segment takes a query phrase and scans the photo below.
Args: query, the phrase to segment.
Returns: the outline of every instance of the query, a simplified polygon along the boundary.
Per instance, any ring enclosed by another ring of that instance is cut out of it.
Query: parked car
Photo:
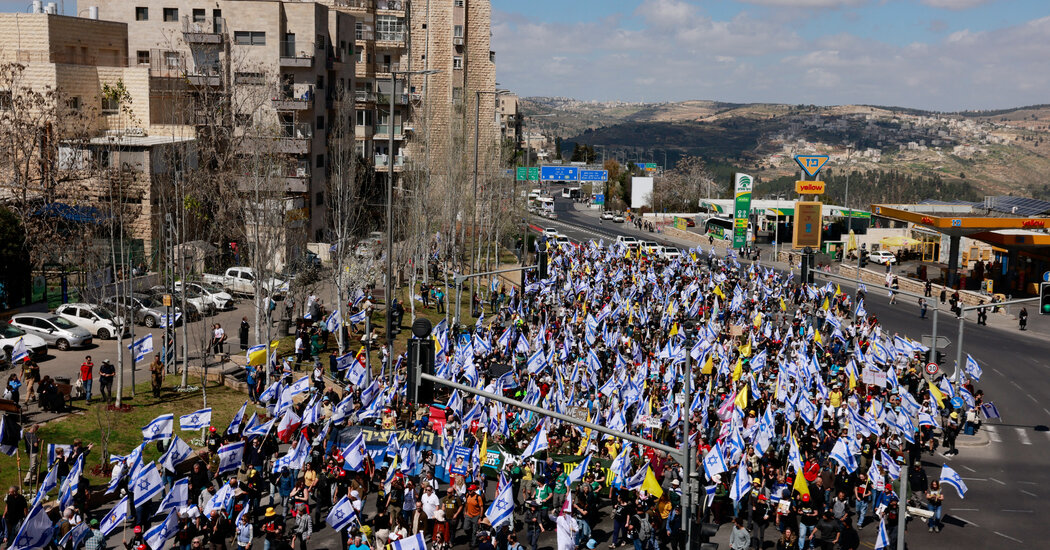
[[[92,341],[92,334],[87,330],[78,326],[65,318],[54,314],[48,313],[27,312],[13,315],[9,323],[31,334],[35,334],[51,345],[63,352],[73,347],[82,347],[90,345]]]
[[[868,258],[871,262],[884,265],[890,265],[897,262],[895,255],[887,250],[878,250],[870,253]]]
[[[662,248],[659,244],[654,241],[641,241],[640,243],[643,251],[648,255],[656,257],[662,255]]]
[[[696,223],[694,218],[685,218],[687,227],[695,227]]]
[[[4,360],[10,362],[14,348],[17,344],[20,337],[31,357],[38,360],[47,356],[47,343],[40,337],[34,334],[29,334],[20,328],[9,323],[0,323],[0,348],[4,353]]]
[[[223,275],[203,274],[203,282],[220,285],[230,293],[254,296],[255,292],[255,282],[256,278],[253,269],[249,267],[232,267],[227,269]],[[280,295],[288,291],[288,283],[280,279],[272,277],[267,281],[263,281],[262,288],[267,294]]]
[[[625,221],[625,217],[621,214],[616,214],[613,218],[613,222],[616,223],[624,223]]]
[[[192,321],[202,318],[201,316],[209,316],[214,314],[215,309],[209,299],[194,291],[190,290],[185,294],[186,302],[186,313]],[[160,285],[151,288],[150,290],[155,299],[163,303],[163,296],[169,294],[172,296],[173,304],[178,307],[182,307],[182,294],[177,290],[173,291]]]
[[[55,311],[56,314],[87,330],[101,340],[114,338],[119,334],[130,335],[130,327],[123,317],[116,316],[110,311],[102,306],[84,303],[68,303],[60,305]]]
[[[613,220],[615,216],[615,214],[611,211],[606,211],[601,214],[601,219],[606,220]]]
[[[639,240],[632,236],[621,235],[617,237],[616,242],[621,243],[627,246],[632,249],[636,249],[639,245]]]
[[[149,328],[159,326],[163,317],[166,313],[166,309],[161,302],[148,295],[134,292],[130,297],[121,297],[113,296],[102,300],[102,305],[111,310],[117,312],[125,317],[133,319],[135,323],[140,323]],[[181,309],[175,306],[175,316],[181,316]],[[181,321],[177,320],[176,324]]]
[[[191,292],[195,292],[208,299],[216,310],[221,311],[230,310],[235,307],[235,301],[233,297],[219,286],[211,284],[206,284],[190,282],[185,285]],[[175,282],[175,289],[178,291],[182,290],[184,284],[180,281]]]

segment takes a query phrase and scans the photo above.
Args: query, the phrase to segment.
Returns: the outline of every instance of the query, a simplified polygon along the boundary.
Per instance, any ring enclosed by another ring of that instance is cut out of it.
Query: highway
[[[947,457],[940,453],[922,456],[930,480],[938,478],[941,465],[946,463],[959,472],[970,489],[963,501],[947,486],[944,508],[946,528],[941,533],[929,533],[924,525],[912,520],[907,533],[907,542],[913,548],[999,548],[1023,544],[1037,546],[1046,535],[1042,530],[1050,515],[1042,505],[1050,494],[1050,403],[1050,344],[1044,336],[1032,330],[1033,325],[1050,323],[1050,317],[1034,315],[1029,318],[1029,332],[1019,332],[1013,324],[981,326],[972,321],[966,321],[964,352],[972,355],[983,368],[983,377],[976,387],[985,392],[985,400],[995,402],[1003,420],[984,421],[985,434],[972,439],[975,446],[960,447],[959,455]],[[601,223],[593,211],[577,211],[569,199],[562,199],[559,194],[555,201],[557,220],[533,217],[532,225],[556,228],[573,240],[604,239],[607,243],[618,235],[629,235],[675,246],[660,234],[638,231],[629,223],[617,224],[607,220]],[[871,288],[865,303],[868,314],[877,316],[884,328],[916,340],[932,331],[932,319],[920,319],[917,305],[911,299],[899,298],[896,305],[890,305],[884,293]],[[950,374],[953,370],[958,331],[958,319],[945,310],[940,317],[938,334],[948,337],[952,343],[946,348],[943,369]],[[872,549],[878,525],[866,525],[861,532],[864,547]],[[728,527],[722,527],[719,539],[727,538]]]

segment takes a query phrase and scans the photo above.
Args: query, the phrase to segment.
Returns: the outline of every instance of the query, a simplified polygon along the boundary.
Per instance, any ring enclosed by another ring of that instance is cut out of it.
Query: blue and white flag
[[[239,468],[243,460],[244,448],[243,440],[221,446],[218,450],[219,463],[216,475],[221,475]]]
[[[332,508],[325,520],[328,525],[338,532],[342,531],[354,521],[359,521],[355,510],[348,496],[344,495]]]
[[[746,461],[741,460],[740,464],[730,492],[730,498],[736,502],[740,501],[750,493],[752,485],[747,468]]]
[[[154,351],[153,337],[152,333],[148,333],[128,346],[134,358],[134,362],[137,363],[141,361],[145,356],[145,355]]]
[[[488,508],[485,515],[490,522],[493,529],[498,529],[500,525],[506,522],[511,521],[514,507],[513,485],[509,483],[505,483],[500,489]]]
[[[890,547],[891,543],[886,526],[886,517],[884,516],[880,522],[876,541],[874,546],[874,550],[879,550]]]
[[[202,511],[204,516],[208,518],[213,510],[224,510],[229,502],[234,498],[235,491],[230,483],[225,483],[206,503]]]
[[[85,540],[90,533],[89,527],[87,521],[82,521],[62,537],[58,544],[58,548],[80,548],[81,543]]]
[[[352,325],[356,325],[362,323],[366,321],[367,315],[365,310],[362,310],[353,314],[349,317],[349,323]]]
[[[162,514],[168,511],[179,511],[181,507],[187,506],[188,502],[188,494],[189,478],[182,478],[174,483],[171,489],[161,502],[156,513],[158,515]]]
[[[997,408],[993,402],[986,402],[981,405],[980,409],[983,415],[986,419],[997,418],[1001,420],[1000,414]]]
[[[62,483],[60,490],[60,509],[64,509],[73,504],[73,501],[79,489],[79,484],[83,471],[85,456],[81,455],[77,460]]]
[[[122,500],[118,502],[102,520],[100,524],[100,530],[103,536],[107,536],[128,518],[129,496],[125,496]]]
[[[258,397],[259,401],[263,403],[268,403],[278,397],[280,394],[281,381],[277,380],[264,390]]]
[[[940,476],[940,481],[942,485],[948,485],[955,488],[960,498],[965,498],[967,487],[965,483],[956,471],[945,464],[942,468]]]
[[[234,416],[229,425],[227,431],[226,429],[226,434],[230,434],[238,432],[242,423],[244,419],[245,412],[249,401],[246,400]]]
[[[162,478],[157,468],[153,463],[149,463],[139,477],[133,480],[130,487],[132,491],[136,508],[140,507],[162,491],[164,487]]]
[[[158,460],[159,464],[169,471],[176,472],[177,465],[190,457],[193,453],[193,449],[178,436],[176,435],[169,446],[164,453]]]
[[[145,534],[145,541],[152,550],[161,550],[169,539],[173,537],[178,531],[178,511],[172,510],[163,522],[148,530]]]
[[[58,468],[53,467],[48,472],[42,482],[32,503],[34,505],[39,502],[45,497],[47,493],[54,489],[58,486],[57,477],[57,472]]]
[[[172,438],[174,423],[174,415],[170,413],[158,417],[149,423],[146,427],[142,428],[143,443],[149,443],[155,441]]]
[[[43,548],[51,541],[53,528],[53,524],[45,510],[39,504],[33,507],[23,522],[17,534],[8,545],[11,550],[29,550]]]
[[[714,476],[729,470],[722,453],[721,445],[717,442],[704,457],[703,463],[709,479],[714,479]]]
[[[969,354],[967,354],[965,369],[966,374],[975,381],[979,381],[982,375],[982,370],[975,359]]]
[[[72,454],[73,450],[72,445],[52,444],[48,444],[47,448],[48,460],[48,465],[53,465],[58,457],[58,450],[63,450],[62,456],[64,460]]]
[[[546,369],[548,365],[544,351],[541,347],[527,359],[527,368],[530,375],[535,375]]]
[[[847,472],[852,474],[859,466],[856,459],[847,447],[845,439],[839,438],[836,442],[829,456],[830,459],[834,460],[846,468]]]
[[[212,408],[201,409],[189,414],[180,416],[180,429],[185,430],[195,430],[204,429],[210,426],[212,417]]]
[[[584,478],[591,462],[592,454],[587,454],[587,456],[568,474],[566,484],[571,485]]]
[[[245,430],[243,434],[245,437],[264,436],[272,429],[275,419],[271,419],[271,420],[263,424],[258,425]]]
[[[360,471],[363,466],[367,452],[364,434],[362,430],[342,451],[344,458],[344,467],[349,470],[356,471]]]
[[[392,550],[427,550],[423,533],[421,532],[409,538],[402,539],[392,542],[390,546]]]
[[[25,337],[19,337],[12,349],[11,357],[11,361],[13,364],[17,364],[29,358],[29,354],[23,339]]]
[[[339,316],[339,310],[334,310],[328,317],[325,322],[326,328],[328,332],[332,333],[336,333],[340,327],[341,323]]]
[[[546,427],[542,427],[534,438],[524,450],[522,453],[521,458],[526,458],[534,456],[537,453],[548,448],[549,443],[548,442]]]

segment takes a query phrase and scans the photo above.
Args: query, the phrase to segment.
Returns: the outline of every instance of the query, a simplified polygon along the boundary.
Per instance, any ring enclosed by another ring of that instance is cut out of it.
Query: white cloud
[[[953,10],[962,10],[971,9],[989,2],[989,0],[922,0],[922,4],[932,7]]]
[[[774,7],[795,8],[838,8],[856,6],[866,3],[869,0],[740,0],[750,4]],[[938,0],[941,1],[951,1],[949,0]]]

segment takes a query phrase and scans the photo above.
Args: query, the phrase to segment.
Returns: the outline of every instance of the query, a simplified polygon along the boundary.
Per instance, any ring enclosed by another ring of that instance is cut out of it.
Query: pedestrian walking
[[[1026,307],[1022,306],[1022,307],[1018,315],[1019,325],[1019,329],[1023,331],[1026,330],[1027,321],[1028,317],[1028,313]]]
[[[240,349],[245,352],[248,348],[249,336],[250,325],[246,316],[243,316],[240,324],[239,331]]]
[[[112,399],[112,388],[116,373],[115,367],[109,359],[104,359],[99,367],[100,387],[100,393],[107,403]]]
[[[731,550],[746,550],[750,547],[751,541],[751,537],[749,532],[744,526],[743,518],[737,516],[733,521],[733,525],[730,538],[730,546]]]
[[[920,312],[920,319],[926,319],[927,311],[928,304],[924,298],[919,298],[918,300]]]
[[[977,310],[977,314],[978,324],[986,326],[987,324],[987,308],[981,308]],[[981,299],[978,305],[984,305],[984,301]]]
[[[151,386],[153,395],[156,399],[160,397],[163,383],[164,373],[164,367],[163,363],[158,355],[154,355],[153,361],[150,366],[151,380]]]
[[[90,355],[85,357],[84,361],[80,367],[80,380],[83,386],[86,403],[90,403],[92,395],[93,373],[94,364]]]

